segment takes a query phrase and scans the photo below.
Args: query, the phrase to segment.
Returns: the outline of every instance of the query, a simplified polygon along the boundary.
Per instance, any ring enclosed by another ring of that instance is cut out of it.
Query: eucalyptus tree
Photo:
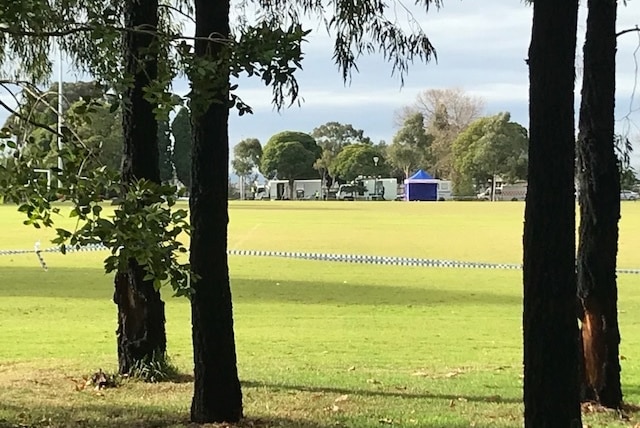
[[[157,208],[163,202],[172,205],[171,189],[162,186],[155,188],[142,179],[138,186],[131,186],[122,203],[122,216],[110,221],[101,217],[97,199],[78,200],[76,212],[87,224],[80,234],[62,231],[56,242],[73,244],[92,240],[108,244],[114,253],[105,260],[107,269],[128,270],[131,257],[147,262],[144,280],[153,278],[156,286],[164,280],[170,281],[179,294],[187,294],[191,297],[195,377],[191,419],[196,422],[237,421],[242,415],[242,404],[236,364],[232,309],[226,250],[227,232],[228,115],[231,105],[242,114],[252,111],[236,94],[230,79],[245,74],[258,77],[273,90],[273,99],[278,109],[297,100],[299,89],[294,73],[300,68],[303,54],[301,45],[309,31],[302,29],[301,16],[313,16],[324,23],[335,38],[334,58],[344,79],[349,80],[357,60],[363,53],[380,52],[402,80],[411,62],[416,59],[429,60],[435,52],[429,40],[421,30],[406,34],[398,23],[386,17],[389,6],[380,0],[370,0],[358,6],[347,0],[336,1],[327,11],[322,2],[242,2],[238,7],[260,9],[256,23],[243,17],[232,33],[229,21],[229,0],[196,0],[194,11],[182,0],[170,8],[195,19],[196,37],[188,37],[168,25],[157,32],[149,22],[132,28],[120,24],[120,3],[107,1],[82,2],[78,0],[51,4],[45,0],[28,3],[29,10],[40,9],[39,16],[29,15],[21,2],[4,2],[0,7],[1,17],[26,16],[3,25],[0,29],[8,38],[3,55],[9,52],[22,57],[17,69],[27,70],[36,79],[44,79],[52,72],[48,55],[52,36],[64,36],[62,43],[76,64],[97,75],[124,77],[116,89],[121,92],[129,84],[119,54],[122,33],[150,33],[159,45],[172,47],[159,50],[158,76],[145,91],[149,102],[162,106],[170,103],[171,97],[164,86],[177,68],[187,73],[191,81],[190,104],[193,131],[192,184],[190,199],[192,231],[190,264],[180,264],[173,253],[184,249],[176,238],[184,229],[183,212]],[[50,200],[31,201],[24,208],[31,222],[52,224]],[[135,233],[131,231],[132,220],[159,219],[153,225]],[[103,180],[97,171],[88,180],[119,188],[115,180]],[[145,242],[145,248],[129,251],[132,242]],[[440,6],[440,0],[425,1],[426,6]],[[29,183],[27,171],[16,176]],[[193,280],[188,284],[185,275],[191,270]],[[154,204],[139,203],[142,196]],[[240,17],[254,16],[250,13],[237,13]]]
[[[433,157],[431,153],[431,144],[434,138],[426,132],[424,125],[424,116],[419,111],[406,116],[402,126],[394,136],[392,144],[387,149],[387,153],[391,164],[403,172],[405,179],[409,177],[412,171],[418,168],[430,169],[433,165]]]
[[[617,0],[589,0],[585,42],[583,50],[583,79],[579,121],[579,132],[577,145],[580,213],[579,241],[577,257],[578,293],[582,321],[581,336],[583,363],[583,400],[595,400],[607,407],[619,409],[622,405],[619,352],[620,334],[618,327],[616,265],[619,232],[618,223],[620,216],[620,175],[614,134],[616,30]]]
[[[433,173],[440,177],[448,177],[452,175],[454,161],[452,151],[453,143],[457,137],[461,133],[475,120],[481,117],[485,109],[486,101],[482,98],[465,93],[463,89],[455,87],[454,88],[428,89],[417,95],[414,103],[401,109],[396,116],[396,124],[401,126],[407,117],[417,112],[423,115],[427,133],[432,137],[431,150]]]
[[[575,60],[578,0],[534,0],[533,5],[533,22],[528,61],[530,76],[529,106],[530,128],[527,199],[525,208],[523,285],[524,289],[523,336],[524,344],[524,411],[525,427],[581,427],[581,419],[578,382],[578,329],[576,315],[575,226],[574,170],[575,160],[574,105]]]
[[[457,192],[472,191],[474,185],[486,184],[489,179],[494,183],[497,175],[509,182],[526,179],[528,134],[526,129],[518,123],[510,121],[510,113],[500,113],[496,115],[480,118],[472,123],[456,139],[453,145],[454,167],[456,173],[454,183]]]
[[[168,120],[163,120],[158,122],[157,138],[158,144],[159,158],[160,178],[163,183],[171,183],[175,176],[175,171],[171,138],[171,130]]]
[[[145,28],[145,32],[130,31],[123,34],[124,77],[128,80],[122,95],[122,117],[124,152],[121,174],[124,185],[129,186],[137,180],[144,179],[157,184],[161,184],[159,162],[158,137],[158,125],[154,111],[156,107],[145,95],[158,76],[158,45],[154,38],[158,27],[158,0],[132,0],[124,2],[124,24],[126,28]],[[149,278],[142,263],[135,258],[130,258],[125,268],[119,267],[115,277],[114,301],[118,307],[118,328],[117,332],[119,368],[120,373],[130,373],[138,364],[165,362],[166,350],[165,313],[160,291],[154,286],[154,278]]]
[[[199,279],[194,283],[195,292],[191,297],[195,371],[195,389],[190,418],[195,422],[234,422],[242,416],[242,397],[237,373],[232,308],[226,249],[228,220],[226,172],[229,164],[228,127],[229,105],[235,105],[243,113],[251,110],[234,95],[228,78],[244,73],[256,75],[273,88],[273,101],[278,108],[297,100],[299,88],[295,76],[302,57],[301,43],[308,32],[301,28],[301,15],[314,16],[327,23],[328,31],[335,36],[334,58],[344,79],[348,80],[359,56],[364,53],[378,51],[393,64],[393,69],[402,79],[413,59],[429,60],[434,53],[433,46],[422,30],[408,34],[397,24],[384,17],[389,5],[379,0],[370,0],[360,5],[344,0],[335,1],[330,12],[324,10],[323,2],[256,2],[262,12],[260,22],[245,27],[237,41],[232,41],[229,23],[230,0],[195,0],[196,31],[195,56],[198,65],[209,64],[209,73],[200,73],[197,67],[191,67],[191,99],[193,131],[192,181],[193,185],[190,201],[193,235],[190,258],[193,270]],[[251,54],[263,51],[277,53],[269,57]],[[439,6],[440,0],[425,2]],[[237,16],[249,16],[241,10]],[[210,35],[217,35],[212,41]]]
[[[259,167],[262,154],[262,147],[259,140],[255,138],[247,138],[237,143],[234,148],[234,156],[231,162],[232,167],[241,180],[241,197],[245,199],[246,195],[245,189],[247,182],[251,182],[251,177]]]
[[[27,185],[14,191],[13,199],[22,202],[20,210],[26,212],[29,224],[53,226],[52,212],[58,211],[50,203],[61,195],[73,202],[72,214],[84,222],[72,232],[58,227],[56,242],[64,252],[67,244],[102,243],[113,252],[105,261],[106,271],[116,271],[114,300],[118,308],[118,349],[119,371],[124,375],[151,363],[165,362],[166,338],[164,327],[164,304],[160,298],[159,285],[166,280],[179,290],[185,289],[188,265],[178,262],[175,252],[184,248],[176,238],[185,229],[184,212],[172,213],[175,189],[160,185],[157,134],[157,114],[165,100],[170,76],[157,60],[167,51],[160,41],[158,0],[144,0],[116,2],[94,0],[89,2],[73,1],[55,3],[39,0],[27,4],[23,2],[4,2],[0,7],[0,16],[13,18],[3,24],[4,60],[18,58],[14,63],[12,82],[31,88],[47,79],[51,72],[50,50],[54,36],[59,48],[66,51],[74,65],[92,74],[120,94],[111,96],[113,111],[122,103],[123,157],[121,177],[117,172],[102,168],[93,169],[82,159],[92,155],[85,144],[74,130],[67,126],[58,129],[21,117],[35,126],[46,129],[66,143],[56,153],[64,162],[64,169],[51,168],[56,175],[54,188],[42,192]],[[14,183],[34,183],[29,166],[36,153],[29,158],[19,151],[17,158],[20,167],[9,178],[3,177],[2,185],[11,188]],[[119,195],[120,207],[109,220],[101,216],[103,198],[114,193]]]
[[[330,174],[335,158],[344,147],[350,144],[359,143],[371,144],[370,138],[364,135],[364,130],[355,128],[350,124],[343,124],[338,122],[332,121],[315,128],[310,135],[316,139],[317,143],[322,149],[321,156],[315,160],[313,167],[319,172],[323,186],[322,192],[332,183],[334,178]]]

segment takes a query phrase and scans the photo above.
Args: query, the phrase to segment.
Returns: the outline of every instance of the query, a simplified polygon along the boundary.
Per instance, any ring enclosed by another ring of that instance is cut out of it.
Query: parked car
[[[620,199],[623,200],[636,200],[640,198],[639,194],[633,191],[629,190],[622,190],[620,193]]]

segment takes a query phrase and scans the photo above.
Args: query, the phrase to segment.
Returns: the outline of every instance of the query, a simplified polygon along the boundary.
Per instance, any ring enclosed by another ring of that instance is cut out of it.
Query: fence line
[[[523,269],[521,264],[496,263],[417,258],[407,257],[343,254],[331,253],[294,252],[261,250],[246,250],[228,249],[227,254],[234,256],[275,257],[308,260],[383,265],[431,267],[458,268],[487,269],[518,270]],[[43,269],[48,270],[47,265],[41,253],[61,253],[60,247],[52,247],[44,249],[40,249],[40,242],[36,242],[33,250],[0,250],[0,256],[9,255],[30,254],[34,253]],[[67,253],[101,251],[108,249],[101,244],[93,244],[85,246],[65,248]],[[626,269],[622,268],[615,271],[619,274],[640,274],[640,269]]]

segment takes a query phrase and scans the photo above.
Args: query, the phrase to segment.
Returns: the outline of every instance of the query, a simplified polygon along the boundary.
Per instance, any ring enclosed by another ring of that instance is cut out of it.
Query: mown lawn
[[[230,259],[239,369],[243,386],[246,427],[378,427],[382,426],[449,427],[522,427],[521,385],[521,275],[520,271],[381,266],[232,255]],[[114,333],[117,313],[111,300],[112,278],[101,271],[101,251],[66,255],[44,253],[49,269],[44,272],[34,254],[0,256],[0,426],[156,427],[186,426],[192,391],[189,303],[166,292],[168,345],[173,361],[184,375],[179,381],[154,384],[128,382],[116,389],[76,391],[76,382],[101,368],[112,373],[116,368]],[[520,263],[523,203],[281,202],[231,202],[229,248],[404,256],[454,260]],[[640,275],[619,275],[624,392],[628,403],[640,403]],[[24,227],[14,207],[0,205],[0,249],[32,248],[39,239],[45,248],[51,232]],[[640,203],[623,203],[619,267],[640,268]],[[585,421],[590,427],[633,426],[640,421],[640,415],[629,412],[630,421],[608,413],[586,414]]]

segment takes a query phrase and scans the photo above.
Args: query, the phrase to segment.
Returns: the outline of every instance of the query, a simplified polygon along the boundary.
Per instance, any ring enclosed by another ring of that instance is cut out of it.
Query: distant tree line
[[[401,181],[420,168],[439,178],[452,180],[456,195],[470,195],[496,176],[508,181],[526,180],[528,160],[528,132],[523,126],[511,121],[509,112],[483,117],[485,103],[481,98],[470,96],[459,88],[426,90],[418,95],[415,102],[397,112],[395,120],[398,129],[389,145],[384,141],[375,143],[360,129],[336,121],[323,124],[309,133],[285,131],[272,136],[263,147],[257,138],[249,138],[236,143],[230,165],[244,185],[255,181],[258,172],[269,179],[275,177],[288,180],[321,178],[329,187],[334,182],[349,182],[360,176],[392,176]],[[65,83],[63,87],[63,110],[65,126],[73,130],[73,136],[91,148],[95,155],[90,161],[95,164],[119,169],[122,155],[121,107],[108,96],[108,89],[94,82]],[[172,119],[158,122],[158,142],[160,177],[163,182],[179,182],[189,190],[191,186],[191,114],[188,107],[179,107]],[[42,128],[30,125],[11,114],[4,125],[27,150],[30,143],[52,154],[42,159],[41,168],[55,165],[54,135]],[[53,85],[41,96],[37,98],[26,93],[27,101],[21,105],[20,113],[55,128],[57,118],[57,85]],[[638,182],[635,172],[627,159],[632,146],[619,137],[619,157],[622,188],[633,188]],[[375,156],[379,159],[377,165],[372,161]]]
[[[527,179],[529,135],[526,128],[512,120],[508,111],[488,116],[484,114],[484,100],[467,94],[459,88],[427,90],[419,94],[413,104],[402,109],[396,114],[397,131],[390,145],[383,141],[375,143],[361,129],[335,121],[323,124],[309,133],[286,131],[273,135],[263,147],[257,138],[244,139],[235,145],[231,167],[244,183],[254,181],[258,172],[268,179],[276,178],[288,180],[321,178],[329,187],[333,182],[349,182],[360,176],[378,176],[395,177],[402,181],[420,168],[439,178],[452,180],[455,195],[471,195],[497,177],[509,182]],[[621,185],[628,189],[638,184],[635,172],[627,160],[632,146],[621,140],[619,154]],[[377,164],[372,160],[375,156],[378,160]]]
[[[390,145],[383,141],[375,143],[360,129],[336,121],[323,124],[309,133],[285,131],[272,136],[263,147],[257,138],[244,139],[235,146],[231,166],[242,181],[252,181],[258,172],[268,179],[276,178],[288,180],[321,178],[326,185],[353,181],[359,176],[392,176],[401,181],[419,169],[425,169],[440,178],[453,180],[457,193],[472,193],[475,186],[485,184],[489,178],[498,175],[509,180],[526,179],[528,134],[522,126],[512,122],[508,113],[482,118],[484,102],[457,89],[428,90],[420,94],[414,104],[399,111],[396,120],[398,129]]]
[[[122,161],[123,149],[122,110],[120,103],[108,94],[110,89],[93,81],[85,82],[63,82],[62,112],[64,128],[77,140],[88,147],[92,154],[86,167],[105,166],[118,170]],[[41,127],[33,125],[17,116],[28,117],[36,122],[56,129],[58,105],[58,85],[55,84],[42,94],[25,92],[26,101],[21,104],[19,110],[8,117],[3,127],[16,139],[17,144],[27,152],[35,146],[48,154],[37,167],[47,168],[55,165],[57,161],[55,153],[56,135]],[[192,137],[191,132],[190,114],[187,107],[180,107],[172,120],[157,120],[157,137],[159,158],[160,178],[162,182],[171,182],[176,179],[188,189],[191,185],[190,177]]]

